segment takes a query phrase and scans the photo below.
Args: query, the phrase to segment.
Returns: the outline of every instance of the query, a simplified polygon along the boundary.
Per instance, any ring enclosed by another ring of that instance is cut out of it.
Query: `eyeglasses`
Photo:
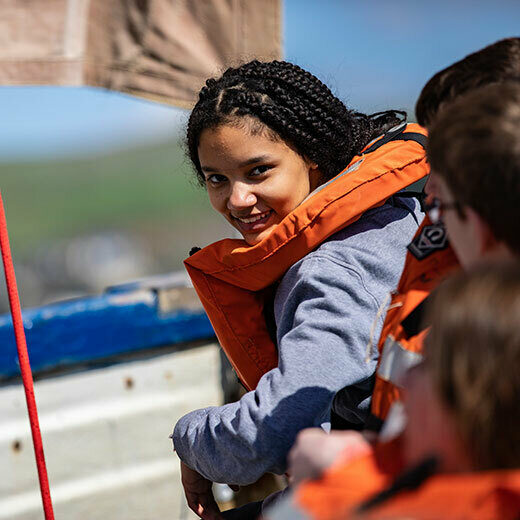
[[[444,203],[440,199],[436,198],[429,199],[431,200],[426,200],[423,205],[423,209],[430,219],[433,224],[437,224],[442,222],[442,216],[444,211],[455,209],[460,212],[462,211],[462,207],[460,203],[456,201]]]

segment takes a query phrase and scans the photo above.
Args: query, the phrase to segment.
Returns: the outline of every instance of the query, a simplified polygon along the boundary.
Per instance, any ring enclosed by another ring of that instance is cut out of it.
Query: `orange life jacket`
[[[368,519],[453,520],[518,520],[520,513],[520,470],[508,470],[455,474],[440,474],[428,477],[423,482],[417,481],[417,490],[409,478],[406,489],[389,491],[399,478],[381,464],[380,454],[378,452],[347,463],[333,466],[318,480],[303,483],[295,492],[291,506],[297,511],[303,512],[306,518],[314,520]],[[373,505],[362,511],[359,506],[366,505],[371,501]],[[380,500],[372,500],[376,497]]]
[[[367,422],[367,427],[376,429],[386,417],[392,403],[400,399],[399,381],[406,370],[418,362],[422,356],[423,341],[428,329],[421,329],[421,305],[434,288],[448,275],[460,266],[448,241],[442,224],[433,224],[426,216],[409,247],[405,262],[405,266],[396,291],[392,296],[380,337],[378,346],[380,354],[376,374],[376,380],[371,403],[371,417]]]
[[[279,281],[291,266],[317,247],[330,236],[359,219],[364,212],[380,205],[397,192],[426,176],[429,170],[425,156],[425,130],[416,124],[407,124],[394,129],[366,147],[339,175],[318,188],[305,200],[279,223],[267,237],[254,246],[248,246],[243,240],[227,239],[215,243],[195,253],[185,261],[185,265],[219,341],[242,383],[250,390],[255,388],[261,376],[278,365],[277,349],[270,336],[263,313],[265,304],[273,298],[273,284]]]

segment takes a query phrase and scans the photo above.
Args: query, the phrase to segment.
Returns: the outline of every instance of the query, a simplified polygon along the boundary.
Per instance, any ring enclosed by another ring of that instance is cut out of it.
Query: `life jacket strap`
[[[424,316],[425,318],[425,310],[427,306],[429,301],[431,301],[433,292],[431,293],[413,309],[407,317],[402,320],[401,325],[406,333],[408,337],[416,336],[423,330],[430,326],[430,323],[425,323]]]
[[[358,514],[363,513],[382,504],[402,491],[408,490],[409,491],[417,489],[420,485],[434,474],[438,468],[439,462],[436,457],[428,457],[417,465],[399,475],[390,486],[370,498],[359,505],[356,511]]]
[[[421,145],[424,149],[426,148],[427,138],[425,135],[415,132],[404,132],[407,126],[407,123],[402,123],[394,129],[390,130],[374,143],[362,152],[363,155],[373,152],[390,141],[414,141]]]

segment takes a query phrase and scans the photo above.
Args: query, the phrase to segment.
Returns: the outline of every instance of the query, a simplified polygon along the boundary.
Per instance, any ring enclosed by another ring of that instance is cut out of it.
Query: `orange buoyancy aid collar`
[[[262,375],[278,365],[277,350],[271,339],[263,314],[265,301],[272,296],[272,285],[281,279],[288,269],[333,234],[359,219],[364,212],[381,204],[397,192],[426,176],[429,170],[423,149],[426,131],[416,124],[407,124],[390,132],[368,146],[362,153],[354,158],[345,170],[330,181],[319,187],[295,209],[280,222],[266,238],[253,246],[248,246],[243,240],[227,239],[215,243],[195,253],[185,261],[186,268],[222,347],[240,379],[247,389],[254,389]]]
[[[305,482],[295,490],[293,501],[296,507],[314,520],[337,520],[343,513],[347,513],[367,499],[373,496],[390,485],[394,478],[403,470],[402,449],[402,439],[399,437],[387,443],[376,443],[373,452],[354,458],[340,456],[336,462],[318,479]]]
[[[392,404],[401,398],[399,384],[405,371],[422,359],[423,341],[427,333],[427,329],[422,329],[420,323],[416,323],[413,327],[406,326],[406,321],[411,319],[413,314],[441,281],[460,267],[452,248],[449,244],[442,224],[433,225],[429,219],[425,218],[415,235],[406,257],[405,266],[396,291],[393,295],[385,319],[378,346],[380,354],[376,374],[376,380],[371,403],[371,412],[372,418],[368,420],[367,427],[377,429],[377,423],[385,419]]]
[[[418,489],[387,492],[391,487],[396,475],[381,467],[379,454],[375,452],[352,461],[332,466],[320,479],[302,484],[296,491],[293,498],[293,504],[308,517],[314,520],[362,519],[395,519],[408,518],[416,520],[457,520],[466,519],[485,520],[500,519],[511,520],[519,518],[520,508],[520,470],[506,470],[453,474],[439,474],[428,477],[422,483],[417,481]],[[378,495],[383,499],[377,504],[361,513],[358,508]]]
[[[429,479],[416,491],[401,493],[362,516],[350,518],[379,519],[393,519],[412,518],[416,520],[430,520],[434,519],[453,520],[467,519],[472,520],[517,520],[520,516],[520,470],[505,470],[459,474],[447,474],[434,476]]]

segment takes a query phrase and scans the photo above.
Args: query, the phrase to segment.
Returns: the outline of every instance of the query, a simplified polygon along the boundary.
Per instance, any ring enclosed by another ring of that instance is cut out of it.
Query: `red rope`
[[[43,505],[46,520],[54,520],[54,516],[51,499],[42,441],[34,393],[33,380],[28,354],[19,298],[7,231],[7,225],[2,197],[0,191],[0,246],[4,268],[10,306],[18,352],[18,356],[25,393],[31,429],[38,474]]]

